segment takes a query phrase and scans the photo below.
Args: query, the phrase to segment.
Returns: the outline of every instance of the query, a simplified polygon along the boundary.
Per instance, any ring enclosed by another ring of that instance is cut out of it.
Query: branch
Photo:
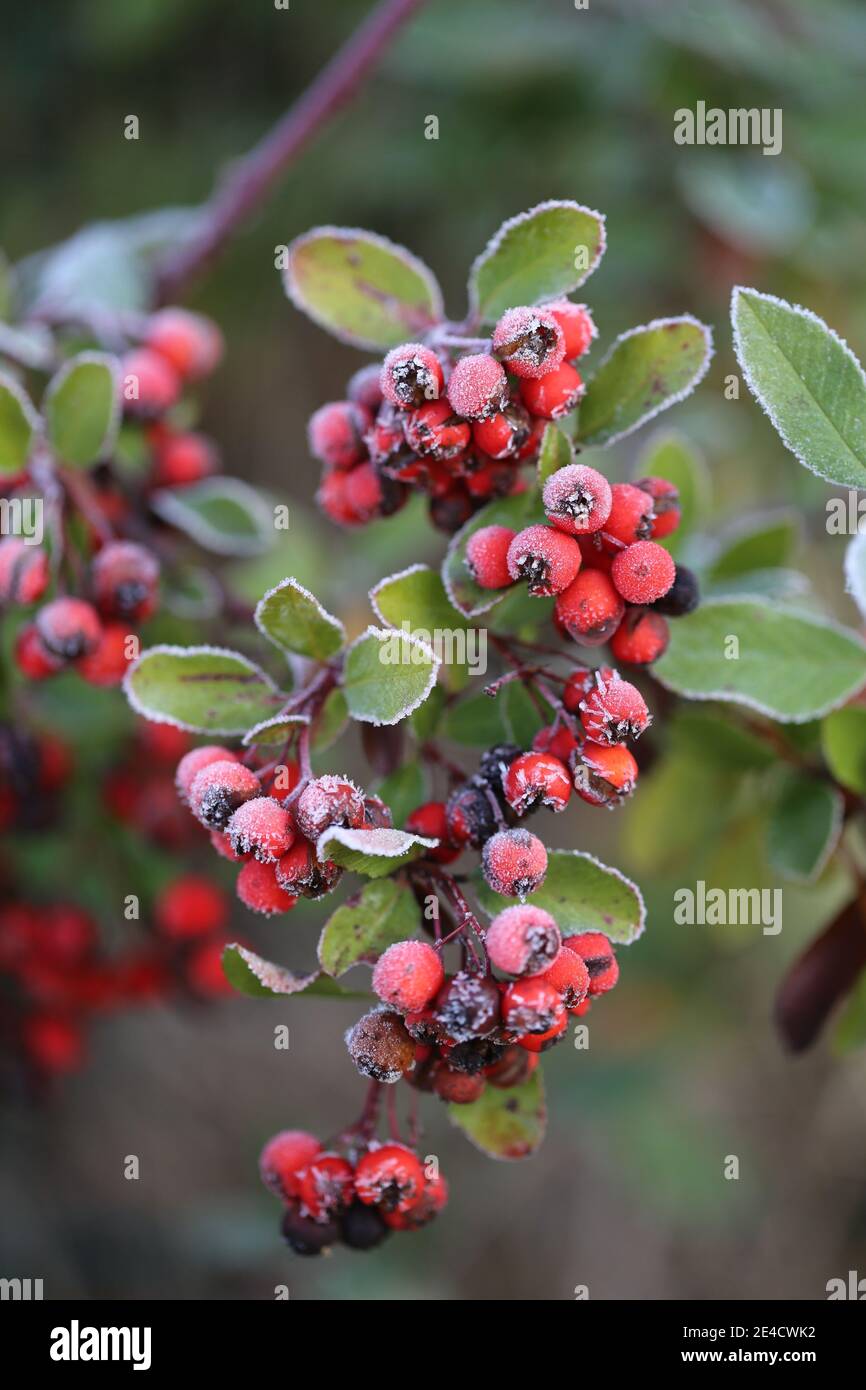
[[[158,305],[176,301],[182,289],[219,255],[235,232],[263,203],[289,165],[335,113],[353,97],[395,34],[424,0],[382,0],[284,116],[252,151],[233,165],[230,172],[203,207],[201,228],[191,240],[169,255],[157,275],[156,297]]]

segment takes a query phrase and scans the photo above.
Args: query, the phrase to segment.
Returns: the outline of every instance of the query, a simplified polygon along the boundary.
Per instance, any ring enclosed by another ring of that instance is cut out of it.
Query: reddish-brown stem
[[[396,1087],[389,1084],[386,1101],[387,1107],[388,1126],[391,1139],[396,1142],[400,1143],[400,1135],[396,1102]]]

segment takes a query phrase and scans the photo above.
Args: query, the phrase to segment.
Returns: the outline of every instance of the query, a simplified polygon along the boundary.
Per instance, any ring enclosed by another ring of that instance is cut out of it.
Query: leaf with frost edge
[[[416,700],[402,709],[393,719],[379,719],[366,715],[355,714],[349,707],[349,716],[357,722],[369,723],[377,727],[391,726],[400,723],[425,702],[436,683],[441,664],[432,647],[416,637],[402,633],[397,629],[377,629],[374,625],[369,625],[346,649],[345,657],[347,662],[350,654],[354,649],[371,636],[381,641],[390,640],[396,632],[403,641],[423,651],[430,659],[431,666],[429,678],[426,687]],[[345,662],[343,690],[349,705],[350,704],[345,683]]]
[[[576,278],[569,288],[562,288],[560,295],[568,295],[581,286],[596,269],[606,250],[606,215],[573,200],[549,199],[524,212],[517,214],[503,222],[484,249],[474,260],[469,270],[468,291],[470,320],[479,320],[481,311],[478,303],[477,282],[477,273],[497,252],[509,233],[517,227],[531,220],[539,213],[562,208],[567,208],[596,219],[599,227],[599,244],[595,258],[583,274],[575,271]]]
[[[122,366],[118,358],[111,354],[88,350],[80,352],[63,363],[47,384],[42,400],[42,407],[45,418],[46,436],[51,447],[55,448],[51,433],[49,410],[51,403],[58,392],[77,368],[83,365],[101,365],[108,369],[113,385],[112,404],[108,422],[99,447],[90,464],[72,464],[73,467],[88,467],[104,458],[114,444],[119,430],[122,410],[121,396]]]
[[[336,826],[325,828],[317,840],[316,853],[318,859],[324,861],[333,857],[328,851],[328,847],[333,841],[356,853],[384,859],[390,868],[383,868],[383,874],[410,862],[419,856],[420,851],[437,847],[440,841],[397,829],[387,828],[353,829]]]
[[[370,908],[370,900],[378,891],[390,885],[394,891],[384,910],[378,902],[373,910],[378,912],[380,920],[387,922],[397,915],[399,906],[407,901],[411,902],[416,918],[418,909],[412,892],[406,885],[391,877],[384,876],[367,882],[334,910],[322,928],[317,947],[317,957],[322,970],[329,978],[338,979],[358,964],[372,964],[386,947],[382,946],[377,950],[367,949],[357,954],[344,965],[343,961],[347,951],[335,951],[328,937],[329,929],[333,938],[334,934],[333,922],[342,914]],[[401,924],[400,929],[403,934],[397,940],[405,939],[414,928],[408,931]],[[337,954],[337,960],[326,964],[324,956]]]
[[[224,947],[221,959],[224,976],[236,991],[248,997],[281,997],[302,993],[308,990],[317,995],[330,995],[347,999],[369,999],[369,994],[346,990],[319,969],[302,976],[295,975],[287,969],[267,960],[239,943],[233,942]],[[246,988],[233,979],[227,968],[228,961],[235,962],[240,961],[259,986],[254,989]],[[321,982],[322,989],[312,988]]]
[[[412,576],[417,573],[424,572],[429,573],[437,577],[442,585],[448,603],[454,610],[455,619],[465,625],[465,616],[454,604],[445,586],[441,573],[433,567],[423,562],[417,562],[402,570],[386,576],[380,580],[369,590],[368,597],[375,614],[384,627],[390,631],[399,632],[403,629],[397,627],[385,617],[378,604],[378,596],[385,587]]]
[[[176,644],[158,644],[145,650],[127,670],[122,683],[122,689],[133,711],[154,723],[164,723],[194,733],[206,733],[229,737],[236,737],[243,733],[243,729],[225,728],[211,728],[207,730],[151,709],[143,703],[133,690],[131,684],[132,677],[147,657],[155,654],[191,656],[204,655],[216,655],[229,657],[240,662],[249,671],[259,676],[266,687],[276,695],[283,695],[268,675],[258,665],[242,654],[227,648],[205,644],[189,647],[183,647]]]
[[[850,594],[862,616],[866,618],[866,532],[858,532],[847,545],[844,562],[845,586],[846,593]]]
[[[288,587],[311,602],[324,622],[334,628],[340,636],[339,645],[329,657],[307,657],[311,660],[328,660],[340,650],[346,641],[346,631],[342,622],[326,610],[316,596],[292,576],[288,576],[266,592],[257,603],[253,616],[256,626],[261,634],[282,652],[307,656],[307,653],[298,653],[296,649],[286,647],[282,642],[267,630],[263,623],[261,615],[266,602]]]
[[[300,714],[282,714],[260,722],[251,727],[243,736],[241,741],[243,745],[248,747],[254,745],[258,741],[256,737],[268,729],[280,727],[289,724],[307,725],[311,722],[309,716]],[[263,740],[267,746],[276,746],[280,741]]]
[[[428,328],[443,320],[444,302],[441,289],[432,270],[408,249],[382,235],[362,229],[339,227],[330,224],[316,227],[296,238],[289,244],[287,265],[281,273],[282,282],[287,296],[297,309],[302,312],[319,327],[346,345],[376,352],[382,351],[382,344],[336,329],[305,302],[293,276],[293,260],[297,248],[317,238],[330,237],[338,240],[350,237],[369,241],[383,250],[394,253],[408,264],[426,285],[430,296],[432,317]],[[425,330],[420,326],[412,330],[416,334]]]
[[[703,336],[705,347],[705,355],[691,382],[650,409],[634,423],[618,433],[597,444],[581,435],[579,412],[576,437],[577,442],[588,447],[599,447],[606,448],[631,434],[664,411],[686,399],[696,388],[705,377],[714,354],[713,332],[711,326],[704,324],[689,312],[674,316],[655,319],[644,325],[639,325],[625,331],[616,338],[586,385],[587,391],[624,341],[641,334],[676,325],[688,323],[698,328]]]
[[[222,556],[257,556],[272,543],[272,513],[258,491],[242,480],[223,475],[207,478],[193,485],[193,489],[159,489],[150,496],[150,507],[167,523],[187,535],[203,548]],[[190,501],[191,490],[194,498],[206,493],[225,496],[247,509],[258,531],[258,539],[254,536],[232,538],[219,531],[198,513]]]
[[[20,407],[25,420],[30,427],[30,434],[21,464],[12,469],[8,470],[0,464],[0,476],[5,472],[15,473],[26,463],[33,440],[34,435],[38,432],[42,424],[41,418],[28,393],[16,379],[4,371],[0,369],[0,390],[5,390],[12,396]]]
[[[805,468],[824,480],[843,487],[866,486],[866,477],[859,485],[841,481],[821,472],[804,457],[789,439],[781,427],[774,410],[759,391],[754,381],[751,370],[746,364],[742,348],[742,337],[737,319],[737,311],[741,295],[753,295],[758,299],[775,305],[803,318],[819,327],[840,347],[856,368],[862,385],[866,392],[866,374],[859,360],[843,338],[814,312],[803,306],[785,301],[779,297],[746,286],[736,285],[732,290],[730,312],[734,349],[738,364],[751,394],[758,402],[785,446]],[[856,458],[854,451],[840,433],[840,438],[848,451]],[[823,407],[819,406],[819,410],[829,419]],[[866,464],[859,465],[866,471]]]
[[[627,941],[617,941],[616,945],[630,945],[642,935],[646,926],[646,905],[641,891],[637,884],[617,868],[604,862],[590,852],[558,848],[549,850],[549,857],[563,858],[567,857],[585,860],[612,877],[616,878],[633,894],[637,909],[637,920],[632,933]],[[479,899],[489,916],[500,910],[499,906],[489,910],[484,904],[484,895],[489,894],[505,903],[519,903],[517,898],[510,899],[495,893],[483,880],[479,885]]]
[[[774,864],[770,856],[769,841],[770,828],[768,824],[768,861],[773,869],[789,882],[805,885],[814,884],[821,876],[838,845],[844,821],[844,797],[838,789],[831,789],[833,793],[832,800],[832,812],[829,834],[823,848],[810,873],[806,874],[787,869],[783,871]]]

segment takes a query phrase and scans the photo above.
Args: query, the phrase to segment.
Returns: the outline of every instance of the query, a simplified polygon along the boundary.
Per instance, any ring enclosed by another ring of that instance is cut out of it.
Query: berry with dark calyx
[[[392,404],[403,410],[417,409],[425,403],[438,401],[444,388],[444,375],[441,362],[433,351],[421,344],[407,343],[392,349],[385,358],[380,371],[379,385],[383,397]]]
[[[179,374],[165,356],[143,346],[126,354],[121,362],[123,406],[127,414],[149,419],[163,414],[175,405],[181,394],[182,384]]]
[[[410,1012],[405,1015],[403,1021],[408,1033],[420,1047],[431,1048],[447,1040],[445,1031],[437,1021],[432,1011],[429,1007],[422,1010]],[[408,1077],[414,1083],[416,1076]]]
[[[71,597],[60,597],[40,608],[35,621],[36,630],[45,650],[52,656],[63,661],[74,660],[94,650],[98,644],[102,631],[100,620],[95,608],[86,601]]]
[[[521,306],[509,310],[499,319],[494,330],[492,342],[494,353],[513,375],[526,379],[542,378],[561,365],[565,352],[565,336],[556,318],[546,309]]]
[[[561,1024],[566,1017],[566,1008],[558,991],[538,975],[520,979],[508,986],[502,997],[502,1015],[504,1024],[510,1031],[520,1034],[544,1034]]]
[[[500,993],[494,979],[462,971],[447,981],[438,994],[433,1005],[433,1013],[437,1022],[456,1043],[486,1036],[493,1032],[499,1024],[500,1014]]]
[[[78,659],[74,664],[79,675],[90,684],[102,687],[112,687],[121,683],[133,658],[130,651],[130,634],[125,623],[108,622],[103,628],[99,641],[94,649]]]
[[[346,778],[331,774],[326,774],[307,783],[295,803],[294,814],[298,828],[306,838],[315,843],[323,830],[332,826],[362,828],[364,824],[364,797],[360,790]]]
[[[571,464],[559,469],[548,478],[543,490],[543,502],[545,513],[554,526],[570,535],[598,532],[603,528],[610,513],[612,502],[611,488],[605,477],[597,470],[583,464]]]
[[[160,570],[159,562],[151,551],[133,541],[108,542],[98,553],[91,564],[91,582],[94,598],[103,615],[110,618],[138,620],[151,616],[156,607]]]
[[[565,765],[558,759],[546,753],[531,752],[523,754],[514,761],[503,778],[503,792],[508,805],[519,815],[523,815],[532,808],[540,804],[556,812],[564,810],[571,796],[571,782]]]
[[[209,834],[211,845],[221,857],[232,863],[244,863],[253,856],[247,854],[236,854],[227,835],[224,831],[212,830]]]
[[[527,579],[529,593],[536,596],[548,596],[560,593],[571,585],[580,570],[582,559],[580,550],[575,539],[552,527],[536,524],[523,529],[512,540],[507,553],[508,572],[513,580]]]
[[[219,459],[213,443],[204,435],[190,431],[166,431],[160,434],[155,446],[154,464],[150,481],[154,487],[172,488],[189,486],[217,472],[219,467]]]
[[[374,415],[379,409],[383,400],[380,381],[381,373],[381,365],[377,363],[371,363],[358,369],[348,381],[346,390],[348,398],[352,401],[363,406]]]
[[[638,481],[635,485],[652,496],[655,515],[652,527],[651,538],[658,541],[674,532],[679,525],[681,518],[679,492],[675,485],[666,479],[657,477],[647,477]]]
[[[276,881],[283,890],[294,897],[301,896],[311,899],[317,899],[332,891],[342,876],[343,868],[331,860],[319,860],[312,845],[306,839],[299,837],[276,864]]]
[[[485,1070],[485,1075],[489,1084],[498,1089],[509,1089],[526,1081],[538,1065],[538,1058],[527,1052],[527,1050],[515,1044],[507,1047],[500,1058]]]
[[[406,450],[402,420],[395,408],[389,405],[380,411],[376,419],[364,437],[364,442],[371,461],[376,464],[382,465],[394,462],[406,461]]]
[[[630,603],[644,605],[652,603],[667,594],[674,582],[676,570],[673,559],[667,550],[654,541],[639,541],[623,550],[614,558],[611,571],[611,577],[618,592]]]
[[[555,610],[556,616],[566,634],[581,646],[593,647],[604,644],[618,628],[624,614],[625,606],[623,599],[612,582],[601,570],[588,568],[581,571],[565,591],[557,595]]]
[[[157,928],[162,935],[173,940],[182,940],[211,934],[220,931],[225,927],[228,915],[225,897],[217,886],[201,876],[189,874],[183,876],[167,886],[159,895],[155,904],[154,915]]]
[[[693,571],[682,565],[676,565],[673,583],[666,593],[652,604],[655,612],[671,617],[681,617],[691,612],[699,605],[700,593],[698,580]]]
[[[426,1178],[421,1195],[408,1212],[392,1211],[382,1211],[382,1218],[390,1229],[407,1231],[420,1229],[434,1219],[447,1203],[448,1195],[447,1183],[443,1177],[438,1176],[434,1178]]]
[[[14,653],[15,663],[23,675],[32,680],[42,680],[54,675],[63,668],[64,662],[46,650],[40,638],[35,624],[30,623],[21,628],[16,638]]]
[[[565,360],[572,361],[583,355],[588,349],[597,332],[594,322],[586,306],[575,304],[568,300],[557,300],[543,306],[546,312],[552,315],[559,324],[563,332],[565,341]]]
[[[217,762],[228,761],[236,761],[234,753],[219,745],[201,745],[183,756],[177,766],[175,774],[175,786],[182,801],[188,802],[192,783],[198,773],[205,767]]]
[[[350,1249],[365,1251],[377,1247],[391,1234],[389,1228],[377,1209],[356,1200],[348,1208],[341,1218],[339,1224],[341,1242]]]
[[[516,744],[507,743],[495,745],[484,752],[479,763],[478,776],[500,797],[503,793],[503,778],[508,769],[515,759],[521,756],[523,750]]]
[[[568,765],[572,755],[579,746],[578,740],[573,732],[565,723],[559,725],[555,724],[539,730],[533,739],[533,751],[547,753],[559,759],[563,764]]]
[[[349,1054],[360,1073],[382,1083],[391,1084],[398,1082],[404,1074],[412,1069],[415,1059],[415,1044],[398,1014],[384,1009],[374,1009],[360,1019],[346,1032],[345,1039]]]
[[[670,634],[668,625],[662,614],[640,607],[631,607],[626,609],[624,617],[610,643],[612,654],[618,662],[633,665],[650,665],[661,657],[668,646]]]
[[[482,853],[482,866],[485,880],[493,891],[503,896],[523,898],[534,891],[543,882],[547,869],[548,858],[546,849],[540,839],[523,828],[500,830],[485,843]]]
[[[586,965],[589,975],[589,994],[593,996],[606,992],[613,988],[618,980],[619,969],[611,941],[601,932],[585,932],[564,939],[563,946],[581,957]]]
[[[528,438],[518,450],[515,458],[515,462],[522,462],[536,457],[540,449],[548,421],[540,416],[535,417],[528,415],[530,427]]]
[[[447,396],[452,408],[457,415],[473,420],[481,420],[501,410],[508,400],[508,382],[505,370],[496,358],[486,353],[465,355],[456,362],[447,385]]]
[[[556,1044],[568,1028],[568,1014],[566,1010],[550,1027],[542,1032],[528,1032],[518,1038],[518,1045],[533,1054],[540,1054]]]
[[[554,988],[560,994],[567,1009],[576,1008],[586,997],[589,990],[589,973],[585,962],[579,954],[567,949],[563,944],[547,969],[539,976]]]
[[[445,978],[440,953],[427,943],[416,940],[405,940],[389,947],[380,957],[373,971],[372,984],[373,990],[384,1003],[392,1005],[404,1013],[417,1012],[423,1009],[439,991]]]
[[[588,739],[598,743],[619,743],[629,738],[638,738],[650,724],[650,717],[645,701],[636,687],[616,676],[607,680],[598,675],[595,685],[583,701],[580,708],[581,720]]]
[[[312,455],[329,467],[342,471],[350,469],[365,458],[364,435],[373,422],[365,408],[352,401],[335,401],[321,406],[310,418],[307,429],[309,449]]]
[[[236,890],[239,900],[250,910],[268,917],[290,911],[296,904],[297,898],[285,892],[276,879],[274,865],[251,859],[242,866],[236,882]]]
[[[369,794],[364,797],[364,823],[367,828],[393,828],[393,819],[391,810],[381,798],[373,794]]]
[[[461,853],[460,847],[450,844],[446,814],[445,802],[431,800],[411,812],[405,822],[405,829],[426,838],[439,839],[439,844],[433,849],[425,852],[425,857],[439,863],[446,864],[454,861]]]
[[[484,784],[478,785],[473,778],[452,793],[446,805],[446,820],[450,841],[457,846],[478,849],[498,828],[494,807]]]
[[[417,1156],[405,1145],[394,1142],[372,1148],[358,1160],[354,1178],[355,1191],[360,1201],[366,1205],[379,1207],[383,1212],[408,1212],[420,1198],[424,1188],[425,1179],[423,1166]]]
[[[225,829],[235,811],[244,803],[260,793],[259,781],[254,772],[231,758],[207,763],[196,772],[189,787],[188,798],[190,808],[194,816],[209,829]]]
[[[649,493],[632,484],[617,483],[611,486],[612,503],[609,515],[604,527],[604,538],[610,537],[614,543],[611,548],[615,551],[625,546],[650,538],[655,515],[653,498]]]
[[[482,453],[494,460],[509,459],[519,454],[531,435],[532,427],[529,414],[519,402],[505,404],[502,409],[475,423],[472,430],[473,443]]]
[[[587,739],[580,750],[575,753],[572,763],[572,770],[575,789],[580,797],[589,804],[613,808],[629,797],[634,790],[638,775],[638,766],[631,752],[621,743],[605,744],[595,743]]]
[[[598,678],[608,682],[616,677],[616,673],[611,667],[603,666],[598,668],[578,667],[573,670],[567,680],[563,693],[563,704],[565,709],[572,714],[578,714],[581,703],[586,696],[594,687]]]
[[[581,377],[577,370],[567,362],[562,362],[557,368],[538,379],[521,381],[520,393],[523,403],[532,415],[540,416],[547,420],[557,420],[569,414],[579,403],[585,388]]]
[[[468,538],[465,549],[465,562],[471,576],[480,587],[486,589],[498,589],[509,587],[513,581],[508,565],[509,548],[516,534],[511,528],[499,525],[490,525],[478,529]]]
[[[474,1074],[453,1070],[446,1065],[436,1069],[433,1080],[433,1091],[444,1101],[455,1104],[468,1104],[478,1100],[486,1088],[486,1080],[480,1073]]]
[[[30,604],[39,600],[48,586],[50,575],[48,556],[45,550],[38,546],[27,543],[22,537],[8,536],[0,542],[0,603]]]
[[[523,905],[504,909],[495,917],[486,934],[486,945],[492,965],[504,974],[513,977],[535,976],[544,973],[554,960],[561,945],[561,936],[555,920],[549,913],[532,905]]]
[[[144,338],[146,346],[165,357],[184,380],[198,380],[212,373],[223,356],[223,336],[212,320],[179,307],[167,307],[151,316]]]
[[[341,1237],[340,1228],[336,1221],[328,1220],[318,1221],[302,1213],[294,1203],[284,1211],[281,1224],[281,1234],[294,1253],[303,1256],[316,1256],[321,1254],[339,1241]]]
[[[415,410],[408,417],[405,428],[406,443],[416,454],[446,460],[460,454],[469,444],[471,437],[471,429],[469,424],[456,416],[449,402],[444,399],[431,401]]]
[[[451,1045],[450,1040],[439,1045],[447,1056],[447,1064],[451,1070],[474,1075],[484,1071],[502,1056],[503,1045],[491,1037],[477,1038]]]
[[[324,1223],[339,1217],[346,1210],[353,1199],[355,1171],[347,1160],[336,1153],[326,1152],[317,1155],[302,1169],[299,1178],[299,1196],[301,1213],[308,1216],[314,1221]]]
[[[255,858],[267,863],[274,863],[287,853],[294,840],[294,828],[291,816],[276,799],[265,796],[257,796],[243,803],[233,814],[226,828],[233,849],[240,855],[252,853]]]
[[[298,1175],[317,1154],[321,1152],[322,1147],[318,1139],[310,1133],[299,1130],[285,1130],[274,1135],[263,1147],[259,1160],[259,1172],[264,1185],[282,1200],[288,1200],[298,1195],[299,1180]]]

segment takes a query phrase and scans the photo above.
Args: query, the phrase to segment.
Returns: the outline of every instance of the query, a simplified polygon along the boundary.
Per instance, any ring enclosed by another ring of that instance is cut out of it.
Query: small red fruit
[[[511,542],[507,554],[508,573],[513,580],[527,579],[530,595],[547,596],[561,593],[576,579],[582,559],[579,547],[573,537],[551,527],[537,524],[528,527],[518,533]]]
[[[541,804],[556,812],[564,810],[571,796],[571,782],[564,764],[549,754],[533,752],[523,754],[512,762],[503,778],[503,789],[506,801],[518,815],[522,815],[535,806]]]
[[[40,609],[35,621],[36,629],[43,646],[50,655],[63,661],[74,660],[94,650],[99,642],[102,630],[98,614],[92,605],[80,599],[61,596]]]
[[[321,1151],[321,1143],[311,1134],[298,1130],[285,1130],[275,1135],[264,1145],[259,1160],[259,1172],[266,1187],[283,1201],[298,1196],[299,1174]]]
[[[270,916],[290,911],[296,904],[297,898],[285,892],[280,886],[276,879],[274,866],[251,858],[241,869],[236,882],[236,890],[239,900],[250,910],[265,916]]]
[[[347,1160],[334,1153],[318,1153],[298,1174],[297,1183],[302,1212],[317,1222],[324,1223],[341,1214],[347,1209],[353,1197],[355,1172]]]
[[[571,361],[583,355],[588,349],[597,332],[594,322],[586,306],[575,304],[568,300],[557,300],[544,306],[545,310],[553,316],[559,324],[563,332],[565,340],[565,359]]]
[[[632,484],[616,483],[611,488],[612,504],[604,530],[605,537],[621,544],[611,546],[614,551],[640,540],[647,540],[652,532],[654,517],[654,506],[651,494]]]
[[[358,1162],[354,1177],[355,1192],[363,1204],[380,1207],[385,1211],[406,1213],[418,1202],[424,1190],[425,1176],[421,1162],[411,1149],[399,1143],[388,1143],[369,1150]]]
[[[502,1010],[503,1022],[510,1031],[520,1034],[545,1034],[562,1024],[567,1017],[565,1005],[558,991],[548,982],[537,975],[522,979],[508,986],[502,997]]]
[[[461,849],[466,846],[477,849],[497,830],[497,822],[490,796],[485,786],[469,781],[452,793],[446,805],[446,822],[450,841]]]
[[[568,1024],[568,1016],[567,1011],[547,1029],[542,1032],[529,1032],[518,1038],[518,1045],[532,1054],[539,1054],[547,1050],[557,1042],[566,1031]]]
[[[197,875],[185,875],[171,884],[161,892],[156,901],[154,911],[156,924],[161,934],[173,940],[185,940],[223,930],[227,920],[227,905],[222,891],[208,880]]]
[[[473,424],[472,437],[476,448],[493,460],[511,459],[520,453],[530,436],[532,427],[528,413],[521,404],[516,402],[508,404],[501,410]]]
[[[494,357],[486,353],[465,355],[456,362],[447,386],[447,397],[454,412],[467,419],[481,420],[502,410],[508,398],[508,382],[505,370]]]
[[[634,665],[649,665],[659,659],[668,646],[670,633],[668,623],[661,614],[638,607],[627,608],[624,618],[610,642],[612,654],[618,662]]]
[[[584,1000],[589,990],[590,979],[586,963],[578,953],[568,949],[563,945],[541,977],[560,994],[567,1009],[575,1008]]]
[[[446,816],[445,803],[440,801],[430,801],[412,811],[405,820],[405,829],[426,838],[434,838],[439,840],[438,846],[434,849],[427,851],[425,857],[439,863],[446,864],[454,861],[461,853],[460,848],[450,843]]]
[[[593,647],[604,644],[618,628],[625,610],[624,602],[611,581],[601,570],[588,568],[581,571],[567,589],[557,596],[555,611],[556,617],[564,632],[581,646]]]
[[[176,432],[164,430],[156,438],[153,470],[151,476],[152,486],[160,488],[184,487],[198,482],[218,471],[219,459],[213,443],[204,435],[189,431]]]
[[[586,965],[589,975],[589,994],[593,996],[606,992],[613,988],[618,980],[619,969],[612,945],[608,938],[601,932],[587,932],[565,938],[563,946],[581,957]]]
[[[8,536],[0,542],[0,602],[8,603],[29,604],[36,602],[46,590],[51,575],[46,551],[17,536]]]
[[[480,587],[486,589],[498,589],[510,586],[513,581],[509,572],[508,561],[509,549],[516,533],[510,528],[498,524],[478,528],[467,540],[465,551],[465,562],[471,576]]]
[[[302,896],[312,899],[322,897],[334,888],[342,875],[343,869],[331,860],[318,861],[314,848],[305,838],[298,837],[288,851],[281,858],[276,867],[276,878],[280,887],[293,896]]]
[[[563,692],[563,703],[566,710],[573,714],[578,714],[581,703],[586,696],[595,686],[597,677],[607,681],[615,678],[616,672],[608,666],[603,666],[598,668],[576,667],[569,676]]]
[[[229,757],[221,761],[209,762],[194,775],[188,793],[189,806],[196,818],[209,829],[225,829],[234,812],[245,802],[259,795],[260,790],[258,778],[251,770]]]
[[[222,335],[213,320],[178,307],[168,307],[156,313],[150,318],[145,336],[146,345],[163,356],[184,380],[198,380],[208,375],[215,369],[222,357],[224,348]]]
[[[452,406],[446,399],[431,401],[413,411],[407,420],[405,428],[406,442],[416,454],[444,460],[452,459],[466,449],[471,439],[471,429],[469,424],[455,416]]]
[[[266,796],[256,796],[246,801],[234,811],[227,825],[227,833],[235,853],[241,855],[252,853],[256,859],[266,863],[275,863],[288,851],[294,841],[294,826],[290,815],[277,800]]]
[[[581,399],[584,389],[582,378],[575,368],[566,362],[562,362],[557,368],[537,380],[525,380],[521,382],[520,391],[522,401],[531,414],[550,420],[560,419],[571,412]]]
[[[438,401],[444,386],[444,376],[441,363],[433,351],[421,344],[409,343],[392,349],[387,355],[382,366],[379,380],[380,390],[385,399],[402,410],[414,410],[428,402]]]
[[[109,618],[139,620],[149,617],[156,610],[160,570],[159,562],[150,550],[134,542],[119,541],[106,544],[97,554],[91,566],[91,581],[94,598],[102,614]]]
[[[638,481],[636,485],[652,497],[655,515],[652,527],[651,538],[658,541],[674,532],[680,524],[681,516],[679,493],[674,484],[663,478],[655,477],[648,477]]]
[[[596,743],[618,743],[630,738],[637,738],[649,725],[650,717],[646,704],[638,690],[631,684],[616,677],[606,680],[598,674],[595,685],[581,704],[581,719],[588,738]]]
[[[527,977],[544,974],[556,958],[561,946],[560,931],[554,918],[544,910],[531,905],[506,908],[495,917],[486,934],[486,945],[491,962],[495,968],[510,976]]]
[[[573,464],[559,469],[548,478],[543,490],[543,505],[548,518],[555,527],[571,535],[596,532],[602,529],[610,513],[612,502],[611,488],[605,477],[597,470],[586,465]]]
[[[302,834],[314,844],[324,829],[334,826],[361,828],[364,824],[364,798],[360,790],[347,779],[331,773],[309,781],[300,794],[295,805],[295,820]]]
[[[587,739],[584,743],[582,749],[575,754],[572,764],[575,790],[582,799],[592,805],[602,805],[613,808],[632,794],[638,777],[638,766],[631,752],[622,744],[604,744],[594,743]]]
[[[655,541],[639,541],[617,554],[612,565],[611,576],[614,584],[624,599],[635,604],[649,604],[663,597],[672,587],[676,574],[675,563],[668,551]]]
[[[537,888],[543,881],[547,870],[548,860],[547,851],[539,838],[524,829],[519,828],[499,831],[484,844],[482,855],[482,866],[485,879],[493,891],[503,896],[523,898]]]
[[[371,426],[372,422],[369,412],[363,407],[352,401],[337,401],[325,404],[315,411],[308,423],[308,443],[311,454],[330,467],[341,470],[348,470],[365,458],[364,434]]]
[[[165,356],[143,346],[126,354],[122,360],[123,402],[126,413],[148,419],[165,413],[178,401],[183,384],[176,370]]]
[[[181,758],[175,771],[175,783],[179,796],[184,802],[188,802],[192,783],[199,771],[213,763],[225,761],[237,761],[233,752],[219,745],[204,745],[193,749]]]
[[[433,1091],[444,1101],[454,1104],[468,1104],[478,1100],[486,1088],[486,1079],[481,1073],[473,1075],[453,1070],[445,1065],[435,1071],[433,1082]]]
[[[514,375],[526,379],[543,378],[561,365],[565,354],[565,335],[555,316],[547,309],[520,306],[509,310],[498,320],[493,335],[493,351]]]
[[[444,1031],[448,1038],[458,1043],[488,1036],[499,1025],[500,1011],[500,991],[494,979],[463,971],[446,981],[436,997],[433,1006],[434,1021]]]
[[[374,968],[372,982],[373,990],[383,1002],[392,1005],[404,1013],[421,1011],[439,991],[445,978],[440,953],[427,943],[414,940],[406,940],[392,945],[381,955]]]
[[[564,723],[558,726],[554,724],[541,730],[534,736],[532,746],[534,751],[549,754],[558,759],[567,766],[572,755],[579,746],[578,740],[572,730]]]
[[[102,687],[113,687],[121,683],[133,658],[130,649],[130,634],[125,623],[106,623],[95,649],[75,661],[76,670],[88,683]]]

